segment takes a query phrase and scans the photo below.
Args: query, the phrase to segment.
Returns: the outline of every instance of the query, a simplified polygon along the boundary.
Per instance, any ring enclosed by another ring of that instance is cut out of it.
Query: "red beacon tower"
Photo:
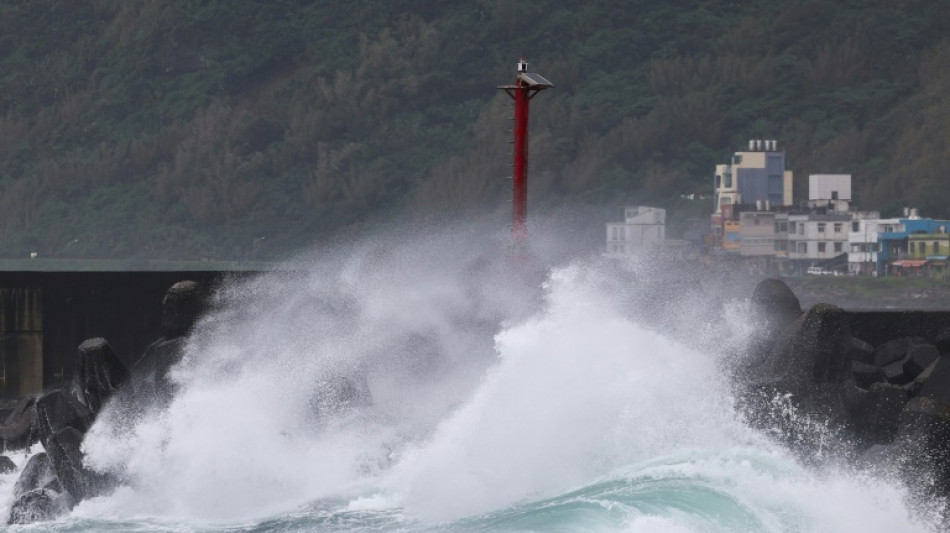
[[[513,220],[512,233],[516,241],[520,243],[525,241],[527,234],[526,228],[527,210],[528,138],[529,102],[537,93],[545,89],[553,87],[552,83],[539,74],[527,72],[528,64],[522,56],[517,65],[517,74],[514,85],[506,85],[497,87],[503,90],[514,100],[513,155]]]

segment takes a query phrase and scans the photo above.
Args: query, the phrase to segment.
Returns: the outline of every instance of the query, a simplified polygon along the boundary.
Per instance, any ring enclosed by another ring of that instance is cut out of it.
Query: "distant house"
[[[663,246],[665,241],[666,210],[660,208],[641,206],[624,208],[624,222],[611,222],[606,224],[606,252],[610,255],[633,255],[645,250],[655,249]]]
[[[767,212],[771,206],[792,205],[792,186],[793,176],[792,171],[786,169],[786,155],[784,151],[778,151],[776,140],[749,140],[749,151],[735,152],[728,163],[717,165],[715,169],[714,188],[715,206],[714,214],[720,214],[724,205],[743,204],[764,205]]]

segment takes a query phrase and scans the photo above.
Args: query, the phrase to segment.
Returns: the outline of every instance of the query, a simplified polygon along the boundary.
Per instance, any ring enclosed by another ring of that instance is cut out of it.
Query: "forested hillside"
[[[852,173],[858,206],[891,214],[904,205],[918,206],[924,215],[950,217],[950,2],[935,0],[568,1],[448,0],[253,1],[249,0],[23,0],[0,3],[0,256],[93,257],[264,259],[340,235],[350,235],[390,222],[489,212],[508,220],[510,102],[495,86],[511,82],[519,54],[557,86],[533,100],[531,132],[531,209],[542,210],[573,204],[613,206],[645,201],[682,211],[681,193],[710,193],[713,166],[752,138],[779,139],[797,176],[796,195],[804,194],[808,172]]]

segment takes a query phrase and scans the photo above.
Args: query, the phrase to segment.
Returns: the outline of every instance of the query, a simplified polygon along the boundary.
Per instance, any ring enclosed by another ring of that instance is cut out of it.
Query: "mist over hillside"
[[[34,251],[47,258],[274,259],[303,248],[401,223],[434,223],[470,215],[494,217],[501,228],[508,223],[510,101],[494,87],[511,82],[519,55],[557,86],[532,101],[529,209],[534,213],[595,213],[577,219],[600,239],[603,219],[621,214],[615,208],[628,203],[648,203],[670,208],[671,218],[702,214],[712,206],[680,199],[683,194],[711,192],[713,166],[751,138],[778,139],[796,175],[796,196],[802,196],[808,173],[853,173],[857,207],[893,214],[903,205],[915,205],[927,216],[950,217],[950,188],[944,176],[950,165],[950,39],[950,4],[934,0],[582,2],[562,1],[166,1],[156,0],[20,1],[0,4],[0,256],[23,257]]]

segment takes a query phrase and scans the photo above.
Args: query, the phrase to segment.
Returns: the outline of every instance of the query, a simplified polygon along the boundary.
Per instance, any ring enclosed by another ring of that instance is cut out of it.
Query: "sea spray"
[[[541,262],[547,275],[512,275],[504,253],[490,252],[481,239],[451,233],[422,240],[367,242],[290,272],[270,274],[222,288],[187,345],[185,359],[174,374],[178,392],[168,407],[145,412],[133,420],[100,419],[85,442],[90,465],[119,474],[125,484],[115,494],[83,502],[60,527],[74,529],[130,526],[179,530],[417,530],[842,531],[926,531],[926,525],[913,521],[900,484],[830,465],[807,467],[768,436],[749,428],[735,409],[724,364],[748,335],[742,300],[638,263],[623,264],[596,258]],[[338,377],[365,384],[372,401],[352,402],[334,392]]]

